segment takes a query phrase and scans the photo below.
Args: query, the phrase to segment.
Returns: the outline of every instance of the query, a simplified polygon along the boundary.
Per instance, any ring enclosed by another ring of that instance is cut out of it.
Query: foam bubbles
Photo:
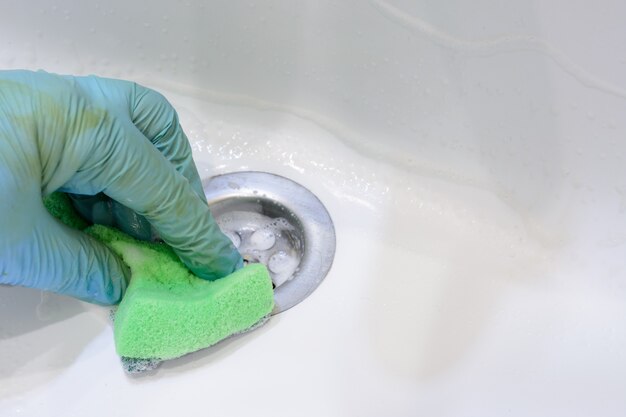
[[[256,231],[250,236],[249,241],[250,245],[254,247],[254,249],[259,250],[267,250],[273,247],[276,241],[276,237],[273,231],[269,229],[261,229]]]
[[[251,262],[262,263],[268,267],[273,283],[277,287],[291,279],[299,266],[301,258],[299,251],[302,247],[302,243],[295,229],[289,221],[283,217],[271,218],[262,214],[248,211],[233,211],[216,216],[216,220],[223,233],[228,236],[244,258]]]
[[[281,250],[276,252],[270,257],[267,265],[271,273],[273,273],[273,281],[276,287],[281,285],[286,281],[293,277],[299,264],[299,260],[295,254],[291,253],[291,254],[286,251]]]
[[[288,268],[289,262],[291,258],[283,251],[278,251],[271,256],[268,263],[268,266],[271,271],[275,273],[279,273],[284,272],[284,270]]]

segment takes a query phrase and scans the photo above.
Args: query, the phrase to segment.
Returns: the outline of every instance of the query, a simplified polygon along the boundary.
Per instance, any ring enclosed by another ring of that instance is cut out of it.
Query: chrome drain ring
[[[306,188],[287,178],[270,173],[249,171],[224,174],[210,178],[203,183],[204,191],[214,217],[222,229],[240,249],[246,261],[264,263],[268,268],[276,285],[274,296],[276,304],[273,315],[287,310],[308,297],[320,284],[331,268],[336,247],[336,238],[333,222],[327,210],[318,198]]]

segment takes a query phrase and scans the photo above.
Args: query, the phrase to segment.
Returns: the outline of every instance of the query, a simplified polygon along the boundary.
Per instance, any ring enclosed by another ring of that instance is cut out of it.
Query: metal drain
[[[318,198],[304,187],[284,177],[264,172],[236,172],[213,177],[204,183],[204,191],[216,221],[224,233],[231,238],[246,262],[260,262],[267,266],[275,286],[275,308],[272,314],[277,314],[290,308],[302,301],[314,291],[325,277],[332,265],[336,244],[334,227],[328,212]]]

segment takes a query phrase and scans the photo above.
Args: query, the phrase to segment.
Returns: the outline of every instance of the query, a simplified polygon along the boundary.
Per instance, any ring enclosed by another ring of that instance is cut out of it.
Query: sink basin
[[[0,16],[0,66],[131,79],[162,92],[177,109],[205,185],[218,175],[254,171],[268,172],[302,185],[317,197],[332,219],[337,242],[332,268],[306,300],[273,317],[263,328],[162,365],[155,373],[138,377],[125,376],[115,351],[108,309],[29,289],[0,286],[0,416],[273,416],[622,416],[626,414],[626,161],[626,57],[624,53],[626,2],[600,3],[489,1],[479,3],[384,0],[229,2],[181,1],[92,2],[35,0],[11,3]]]

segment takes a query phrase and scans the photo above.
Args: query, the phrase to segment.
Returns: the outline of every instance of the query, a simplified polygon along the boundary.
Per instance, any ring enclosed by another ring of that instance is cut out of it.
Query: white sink
[[[626,96],[626,3],[603,1],[594,3],[497,1],[469,2],[399,1],[254,1],[110,2],[48,1],[7,2],[0,17],[0,67],[130,78],[162,92],[178,110],[202,177],[243,170],[267,171],[291,178],[314,192],[329,210],[336,228],[337,248],[333,267],[321,286],[301,304],[275,317],[262,329],[162,365],[155,374],[139,377],[125,376],[115,352],[108,309],[33,290],[0,286],[0,415],[5,416],[417,416],[622,416],[626,414]]]

